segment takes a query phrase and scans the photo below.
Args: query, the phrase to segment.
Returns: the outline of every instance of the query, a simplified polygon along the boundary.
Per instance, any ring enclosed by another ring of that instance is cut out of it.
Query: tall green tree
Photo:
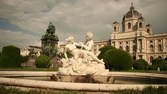
[[[128,70],[132,68],[133,60],[130,54],[127,52],[120,49],[117,49],[111,46],[106,46],[102,48],[101,47],[101,52],[99,56],[97,57],[104,60],[106,68],[108,68],[110,70]]]
[[[20,49],[17,47],[10,45],[12,46],[6,46],[2,48],[2,52],[0,62],[0,67],[20,67],[22,62],[20,61],[22,61],[21,58],[20,53]]]

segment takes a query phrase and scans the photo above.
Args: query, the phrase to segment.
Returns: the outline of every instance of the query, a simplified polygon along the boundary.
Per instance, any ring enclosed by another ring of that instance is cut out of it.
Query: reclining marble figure
[[[104,64],[103,60],[99,60],[95,54],[94,55],[93,49],[94,43],[92,39],[93,35],[91,32],[88,32],[85,37],[86,38],[86,42],[84,43],[78,43],[74,41],[74,37],[71,36],[66,39],[67,43],[66,42],[64,53],[65,58],[61,59],[62,63],[63,63],[63,67],[59,69],[59,73],[61,74],[68,75],[89,75],[87,74],[94,75],[106,75],[108,74],[108,70],[106,70]],[[67,51],[68,52],[72,54],[72,56],[70,59],[67,55]],[[76,48],[79,47],[81,48]]]

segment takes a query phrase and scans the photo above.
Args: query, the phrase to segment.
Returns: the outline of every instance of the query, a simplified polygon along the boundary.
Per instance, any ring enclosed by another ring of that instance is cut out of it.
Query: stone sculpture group
[[[92,41],[93,34],[91,32],[87,32],[85,37],[86,41],[85,43],[79,42],[81,43],[78,43],[74,41],[74,37],[71,36],[66,39],[66,44],[64,50],[64,54],[65,58],[61,59],[61,60],[63,64],[62,68],[59,69],[59,73],[65,75],[107,75],[109,71],[105,69],[105,66],[103,60],[99,60],[96,55],[95,55],[93,50],[94,44],[93,39]],[[67,55],[67,52],[71,54],[72,56],[70,59]]]

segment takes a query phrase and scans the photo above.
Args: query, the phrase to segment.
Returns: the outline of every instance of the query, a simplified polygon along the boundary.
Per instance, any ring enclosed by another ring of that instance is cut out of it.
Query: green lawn
[[[119,70],[121,71],[115,70],[110,70],[113,72],[156,72],[156,70]]]
[[[35,68],[27,67],[21,68],[22,67],[18,68],[0,68],[0,71],[58,71],[58,68]]]
[[[74,91],[61,91],[47,90],[38,90],[40,89],[36,90],[27,90],[25,91],[24,89],[24,91],[17,88],[5,88],[4,86],[0,86],[0,94],[83,94],[85,93],[81,93]]]

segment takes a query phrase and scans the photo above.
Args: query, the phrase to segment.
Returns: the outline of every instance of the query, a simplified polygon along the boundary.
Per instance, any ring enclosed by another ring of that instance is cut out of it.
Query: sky
[[[56,29],[56,33],[61,41],[63,41],[69,36],[74,36],[77,41],[84,41],[84,34],[87,32],[92,32],[94,35],[94,40],[106,40],[110,39],[110,35],[112,32],[112,23],[115,21],[122,22],[122,18],[124,14],[128,11],[132,2],[134,3],[134,7],[142,14],[145,19],[145,24],[151,24],[153,28],[153,33],[167,33],[167,9],[167,0],[0,0],[0,48],[7,45],[14,45],[22,48],[31,45],[35,45],[40,46],[40,41],[41,37],[46,31],[49,22],[51,22],[55,25]]]

